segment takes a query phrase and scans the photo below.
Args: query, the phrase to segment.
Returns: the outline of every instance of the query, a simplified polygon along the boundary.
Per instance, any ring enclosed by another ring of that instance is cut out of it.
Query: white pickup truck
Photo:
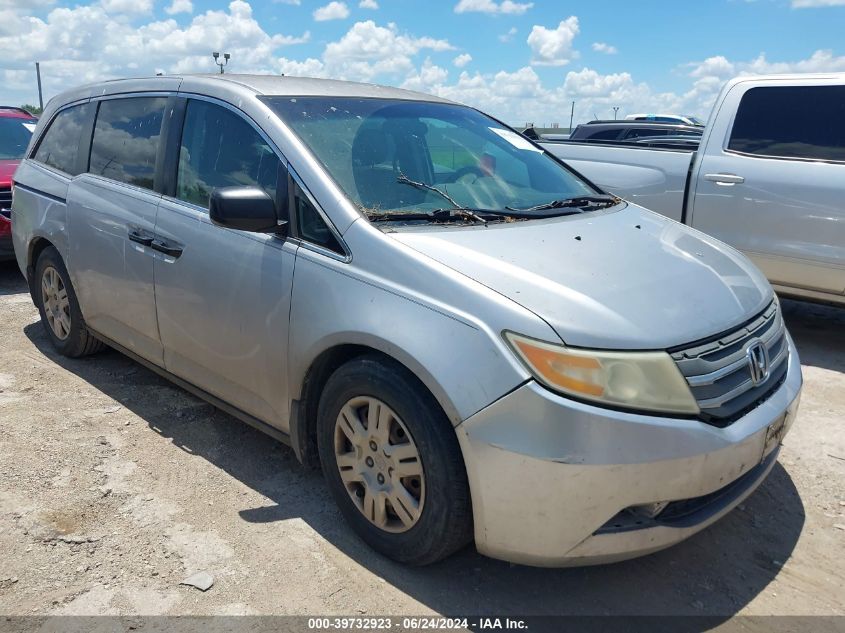
[[[791,297],[845,304],[845,73],[824,75],[797,75],[734,78],[724,86],[714,106],[697,151],[574,142],[542,142],[543,146],[596,184],[610,192],[714,236],[744,252],[762,269],[779,293]]]

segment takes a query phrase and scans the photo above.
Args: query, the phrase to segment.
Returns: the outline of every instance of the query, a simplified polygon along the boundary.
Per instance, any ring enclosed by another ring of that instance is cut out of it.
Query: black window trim
[[[796,85],[790,84],[786,85],[770,84],[757,85],[750,82],[745,89],[741,91],[730,119],[722,145],[721,149],[724,154],[756,159],[809,163],[823,163],[837,165],[845,165],[845,160],[817,158],[780,156],[746,152],[729,148],[740,107],[743,99],[748,93],[756,88],[780,88],[836,86],[840,84],[817,83]]]

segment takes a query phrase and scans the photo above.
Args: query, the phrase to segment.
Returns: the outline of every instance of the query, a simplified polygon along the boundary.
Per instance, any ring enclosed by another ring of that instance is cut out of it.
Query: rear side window
[[[79,148],[83,129],[93,108],[93,104],[82,104],[65,109],[59,112],[49,126],[41,140],[32,158],[36,161],[73,176],[77,175],[83,171],[78,164]]]
[[[210,195],[214,188],[251,185],[262,187],[275,200],[281,163],[274,151],[257,131],[241,117],[225,108],[208,102],[193,99],[188,101],[181,143],[177,180],[177,198],[204,207],[208,206]]]
[[[149,189],[153,188],[156,158],[160,143],[160,136],[166,97],[133,97],[103,101],[99,105],[92,143],[89,172],[126,183]]]
[[[771,157],[845,161],[845,86],[808,86],[804,87],[759,87],[748,90],[742,98],[731,134],[728,149],[749,154]]]

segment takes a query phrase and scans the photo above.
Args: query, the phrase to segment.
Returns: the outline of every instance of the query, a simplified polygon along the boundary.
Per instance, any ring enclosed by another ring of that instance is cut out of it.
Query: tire
[[[32,284],[34,301],[39,311],[42,324],[53,347],[61,354],[67,357],[76,358],[96,353],[105,347],[103,343],[94,337],[88,329],[83,318],[76,295],[66,268],[57,250],[52,246],[47,248],[40,254],[35,267],[35,276]]]
[[[339,368],[329,379],[322,393],[318,408],[317,437],[321,465],[329,488],[344,517],[358,535],[376,551],[398,562],[413,565],[426,565],[445,558],[472,540],[472,519],[469,490],[465,467],[454,429],[437,402],[415,376],[399,363],[374,355],[357,358]],[[365,433],[366,441],[353,444],[354,426]],[[344,423],[354,414],[360,426]],[[378,441],[377,450],[373,450],[374,436]],[[415,449],[418,459],[408,458]],[[379,460],[367,465],[366,458]],[[410,477],[400,477],[400,473],[411,473]],[[386,505],[377,501],[387,497]]]

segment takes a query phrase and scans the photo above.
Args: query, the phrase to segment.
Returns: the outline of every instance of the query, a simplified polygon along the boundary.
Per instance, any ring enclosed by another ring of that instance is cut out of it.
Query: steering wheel
[[[481,168],[476,165],[469,165],[459,169],[455,173],[455,178],[454,182],[458,183],[459,182],[463,184],[472,184],[485,175]]]

